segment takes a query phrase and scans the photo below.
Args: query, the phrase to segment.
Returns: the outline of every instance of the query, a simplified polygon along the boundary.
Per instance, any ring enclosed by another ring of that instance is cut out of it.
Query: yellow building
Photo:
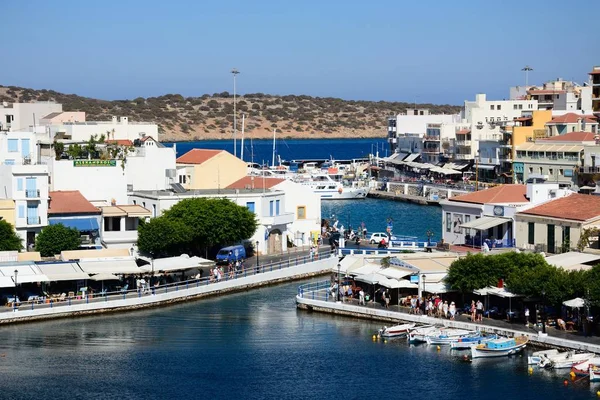
[[[245,162],[226,151],[222,150],[193,149],[188,152],[177,159],[177,170],[178,182],[186,189],[223,189],[234,183],[247,175],[247,166]]]
[[[512,132],[512,159],[515,160],[516,149],[519,145],[545,137],[546,137],[546,123],[552,119],[552,110],[537,110],[532,112],[532,116],[519,118],[516,121],[519,126],[514,126]]]
[[[15,204],[13,200],[2,199],[4,200],[0,200],[0,219],[4,220],[10,223],[14,228],[15,224]]]

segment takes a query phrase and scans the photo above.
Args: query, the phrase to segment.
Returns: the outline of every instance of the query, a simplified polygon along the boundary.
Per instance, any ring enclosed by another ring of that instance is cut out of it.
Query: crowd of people
[[[456,305],[454,301],[449,302],[442,300],[440,296],[436,295],[428,297],[409,296],[402,301],[403,306],[409,307],[409,314],[424,315],[449,319],[454,320],[458,313]]]
[[[223,265],[216,265],[210,269],[209,274],[209,282],[218,282],[226,278],[231,279],[235,278],[235,275],[238,274],[243,273],[245,269],[244,260],[240,259],[233,262],[229,262],[226,267]]]

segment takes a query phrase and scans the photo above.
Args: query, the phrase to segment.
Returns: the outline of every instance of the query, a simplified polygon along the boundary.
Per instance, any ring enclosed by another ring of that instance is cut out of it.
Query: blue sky
[[[531,64],[530,83],[539,83],[558,77],[583,82],[593,65],[600,65],[600,44],[598,34],[597,0],[573,0],[567,3],[555,0],[493,1],[462,0],[458,2],[381,0],[369,1],[306,0],[300,1],[263,0],[249,1],[176,0],[172,1],[134,0],[77,1],[73,0],[15,0],[3,5],[0,34],[3,39],[4,55],[0,69],[0,84],[49,89],[104,99],[119,99],[175,93],[191,96],[232,90],[231,67],[239,68],[238,93],[301,94],[370,100],[409,101],[460,104],[481,91],[496,99],[508,98],[508,86],[524,84],[523,66]]]

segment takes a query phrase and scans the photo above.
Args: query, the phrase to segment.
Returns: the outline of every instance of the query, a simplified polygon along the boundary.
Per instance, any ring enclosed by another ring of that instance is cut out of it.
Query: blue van
[[[217,262],[221,262],[225,263],[234,262],[237,260],[246,259],[246,253],[245,249],[243,245],[233,245],[235,246],[230,246],[222,248],[217,254],[216,259]]]

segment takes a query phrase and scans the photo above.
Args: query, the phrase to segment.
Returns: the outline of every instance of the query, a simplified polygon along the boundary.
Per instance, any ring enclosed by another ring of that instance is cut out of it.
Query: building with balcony
[[[291,226],[297,215],[293,212],[288,212],[286,206],[286,194],[281,190],[269,190],[275,185],[271,182],[267,184],[268,188],[256,190],[251,188],[237,189],[214,189],[190,190],[180,193],[165,190],[161,191],[136,191],[130,194],[130,201],[145,208],[155,210],[157,217],[183,199],[196,197],[209,198],[226,198],[240,206],[246,207],[255,213],[258,221],[258,229],[249,240],[253,243],[258,242],[257,250],[262,254],[272,254],[284,251],[287,247],[288,240],[293,243],[295,238]]]
[[[137,244],[139,220],[143,219],[148,220],[152,215],[150,210],[138,204],[134,204],[120,205],[112,204],[109,206],[100,206],[101,214],[101,240],[102,246],[108,249],[131,249]]]
[[[559,189],[558,184],[507,184],[484,190],[466,194],[441,201],[442,211],[442,228],[444,242],[454,245],[471,246],[477,248],[487,245],[489,249],[508,247],[515,247],[516,242],[515,227],[515,215],[521,210],[567,195],[568,191]]]
[[[48,204],[48,169],[46,165],[0,165],[0,199],[14,201],[15,219],[15,228],[17,233],[23,240],[26,249],[32,248],[35,243],[35,238],[42,228],[48,224],[47,214]]]
[[[517,244],[519,248],[550,253],[564,253],[576,248],[583,231],[588,228],[596,228],[600,223],[600,196],[585,195],[573,193],[565,197],[558,198],[540,205],[520,211],[516,214],[517,238]],[[592,247],[598,249],[598,240],[594,240]]]
[[[600,114],[600,66],[594,66],[591,72],[589,73],[590,77],[589,81],[592,89],[592,112],[596,114]]]
[[[570,187],[580,184],[580,171],[586,167],[595,167],[595,155],[600,153],[600,147],[597,143],[596,134],[589,132],[572,132],[562,135],[541,139],[518,146],[516,150],[516,157],[513,164],[516,179],[520,182],[525,182],[531,179],[540,179],[557,183],[562,187]]]
[[[113,116],[110,121],[86,121],[84,116],[83,121],[66,122],[62,121],[60,123],[47,125],[50,133],[50,143],[54,140],[64,141],[78,143],[87,142],[92,135],[105,135],[106,139],[119,140],[128,140],[133,141],[149,136],[158,139],[158,125],[152,122],[138,122],[130,121],[128,117],[123,116],[121,117]],[[45,120],[59,120],[60,115],[53,118],[47,118],[49,113],[45,113]],[[80,116],[73,116],[74,119],[81,118]]]
[[[4,102],[0,104],[0,131],[17,131],[28,130],[34,126],[40,125],[40,119],[51,113],[58,112],[62,112],[62,105],[52,102],[17,103],[12,103]]]
[[[48,214],[48,224],[51,225],[61,224],[68,227],[76,229],[80,232],[81,238],[81,248],[88,249],[101,248],[101,210],[90,203],[80,192],[76,191],[49,191]]]
[[[34,132],[22,131],[0,131],[0,164],[14,165],[38,164],[37,140]]]
[[[534,85],[526,87],[512,87],[510,90],[510,96],[511,100],[526,99],[538,101],[538,110],[552,110],[556,112],[564,111],[565,112],[579,112],[591,109],[591,101],[592,91],[589,86],[581,86],[574,82],[556,78],[558,79],[549,81],[540,86]]]

